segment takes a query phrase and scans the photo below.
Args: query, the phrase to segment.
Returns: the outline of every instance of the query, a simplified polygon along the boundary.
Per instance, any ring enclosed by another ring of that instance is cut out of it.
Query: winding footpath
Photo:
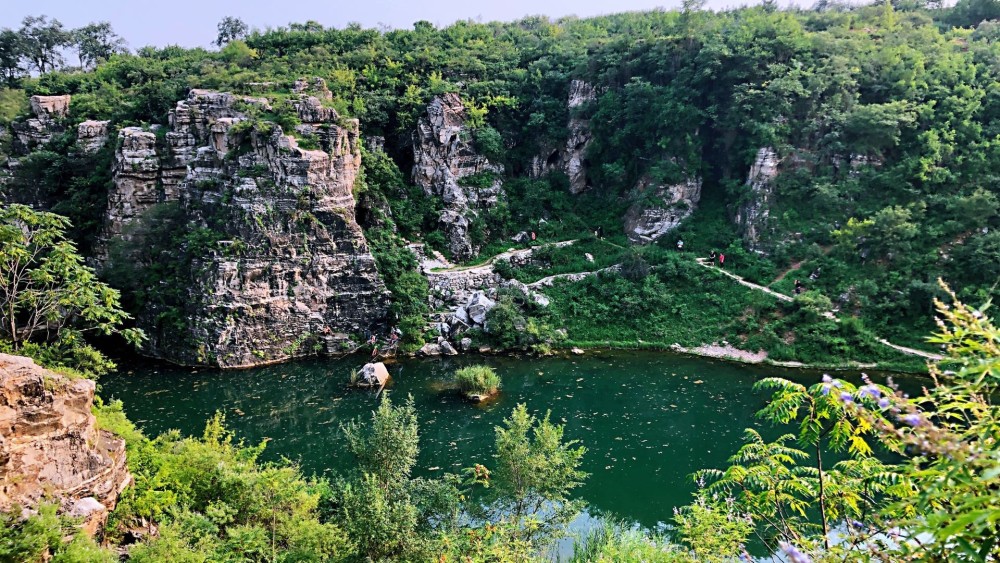
[[[793,302],[793,297],[775,291],[767,287],[747,281],[742,277],[723,269],[716,267],[705,258],[696,258],[696,262],[700,265],[720,273],[733,279],[742,285],[765,293],[785,302]],[[879,343],[907,355],[915,356],[935,361],[944,359],[942,355],[906,347],[894,344],[883,338],[876,338]],[[823,315],[836,320],[836,316],[831,312],[828,312]]]

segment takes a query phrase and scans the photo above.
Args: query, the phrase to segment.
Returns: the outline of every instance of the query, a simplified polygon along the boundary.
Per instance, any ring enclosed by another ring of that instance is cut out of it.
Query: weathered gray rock
[[[440,221],[453,257],[460,260],[470,258],[479,251],[473,244],[468,232],[470,220],[483,210],[494,206],[503,195],[501,174],[503,167],[476,153],[470,130],[465,125],[466,117],[464,105],[457,94],[451,93],[433,98],[425,115],[420,118],[414,137],[414,163],[412,178],[427,194],[440,198],[444,204]],[[487,187],[480,187],[463,180],[472,176],[483,177],[489,175]]]
[[[56,134],[65,131],[61,121],[68,115],[71,95],[43,96],[34,95],[30,99],[30,108],[35,117],[13,124],[15,145],[14,152],[18,154],[25,154],[46,143]]]
[[[382,362],[365,364],[358,373],[358,385],[368,387],[381,387],[389,380],[389,374],[387,368]]]
[[[467,337],[460,339],[459,345],[462,351],[466,351],[470,350],[472,345],[472,339]]]
[[[443,353],[440,344],[430,343],[426,343],[418,352],[419,355],[430,357],[435,356],[439,356]]]
[[[451,343],[445,340],[440,345],[441,352],[445,355],[452,356],[458,355],[458,352]]]
[[[329,123],[305,123],[322,131],[319,150],[303,150],[275,124],[237,128],[245,118],[240,108],[249,103],[268,108],[268,100],[193,89],[187,99],[178,102],[170,117],[171,128],[158,146],[155,133],[132,129],[122,130],[122,146],[115,160],[115,188],[110,197],[106,230],[109,240],[127,234],[125,226],[143,216],[156,203],[177,200],[190,227],[210,226],[222,239],[218,250],[199,258],[193,266],[186,299],[172,315],[184,322],[184,330],[160,326],[155,320],[165,311],[145,311],[138,317],[150,337],[145,349],[149,354],[181,363],[241,367],[271,363],[310,354],[340,352],[352,335],[374,330],[385,322],[389,297],[355,216],[353,187],[361,164],[358,120],[342,119],[306,98],[300,100],[306,117],[335,119]]]
[[[584,81],[575,79],[570,84],[567,105],[570,112],[570,117],[567,126],[569,133],[565,144],[561,147],[554,148],[534,158],[531,167],[532,176],[538,177],[555,170],[563,171],[569,177],[571,194],[579,194],[591,187],[587,175],[587,167],[586,152],[592,138],[589,121],[580,115],[580,110],[596,98],[596,92],[593,86]]]
[[[88,153],[93,153],[98,151],[107,143],[109,132],[109,121],[87,120],[79,124],[77,128],[77,143],[81,150]]]
[[[775,150],[771,147],[762,147],[757,154],[748,176],[746,184],[749,190],[749,198],[736,209],[734,218],[743,239],[751,249],[757,249],[762,233],[766,227],[774,190],[774,181],[778,174],[780,160]]]
[[[629,208],[625,218],[625,232],[631,242],[642,244],[651,243],[673,230],[696,209],[701,193],[701,178],[688,178],[685,182],[672,185],[656,185],[649,176],[642,176],[633,191],[636,202]]]
[[[132,479],[127,467],[124,441],[107,431],[98,429],[92,411],[95,383],[87,379],[70,379],[40,367],[28,358],[0,354],[0,510],[8,510],[15,505],[31,510],[42,500],[50,500],[59,504],[61,511],[84,518],[83,529],[92,535],[103,525],[109,509],[113,509],[121,492],[130,484]]]
[[[153,205],[165,201],[166,196],[159,183],[162,165],[156,147],[156,137],[154,133],[138,127],[126,127],[119,131],[118,144],[113,163],[112,176],[115,187],[109,192],[106,216],[104,240],[121,237],[127,225],[143,215]]]
[[[471,297],[465,308],[468,312],[470,319],[475,323],[481,325],[485,324],[487,313],[496,306],[496,302],[491,299],[481,292],[476,292]]]

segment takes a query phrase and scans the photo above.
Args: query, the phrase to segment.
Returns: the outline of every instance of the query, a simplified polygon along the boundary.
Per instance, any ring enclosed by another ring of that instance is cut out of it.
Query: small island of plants
[[[480,365],[472,365],[457,370],[455,376],[457,387],[463,396],[475,402],[480,402],[496,395],[499,391],[501,384],[501,379],[494,369],[488,366]]]

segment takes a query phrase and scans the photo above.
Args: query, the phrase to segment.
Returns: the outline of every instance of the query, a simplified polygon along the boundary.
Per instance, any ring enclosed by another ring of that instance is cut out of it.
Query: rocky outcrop
[[[551,149],[544,154],[534,157],[530,171],[533,177],[538,177],[555,170],[564,172],[569,177],[571,194],[579,194],[591,187],[587,175],[587,165],[586,152],[592,137],[588,120],[580,116],[580,109],[596,99],[596,92],[593,86],[584,81],[575,79],[570,84],[567,105],[570,112],[570,117],[567,126],[569,133],[564,146]]]
[[[115,167],[115,186],[109,202],[107,231],[112,238],[126,233],[124,226],[138,218],[159,201],[177,201],[190,228],[208,229],[219,240],[214,251],[195,260],[188,280],[176,280],[187,288],[187,298],[170,310],[148,310],[139,316],[150,336],[146,352],[178,363],[244,367],[276,362],[309,354],[341,352],[356,336],[375,329],[385,322],[389,297],[355,216],[353,187],[361,165],[358,120],[343,119],[313,96],[303,95],[294,103],[304,127],[317,137],[318,149],[306,150],[273,123],[245,123],[247,105],[269,106],[266,99],[238,97],[227,93],[195,90],[170,113],[170,128],[159,145],[153,132],[125,130]],[[171,327],[156,322],[166,314],[176,320]]]
[[[34,116],[22,122],[15,122],[13,126],[15,143],[14,152],[18,154],[26,154],[37,147],[46,143],[55,135],[64,131],[62,120],[68,115],[71,96],[67,95],[49,96],[41,96],[35,95],[30,98],[31,111]]]
[[[94,153],[101,149],[107,142],[109,133],[109,121],[86,120],[77,125],[77,143],[81,151],[88,153]]]
[[[357,374],[358,377],[356,385],[363,387],[381,387],[385,385],[390,377],[386,366],[381,362],[370,363],[365,364]]]
[[[673,230],[696,209],[701,193],[701,179],[696,177],[688,178],[685,182],[672,185],[655,184],[648,176],[643,176],[637,184],[634,193],[637,200],[629,209],[625,218],[625,232],[631,242],[641,244],[646,244],[654,241]]]
[[[774,189],[774,181],[778,174],[778,169],[780,161],[776,152],[772,147],[762,147],[758,151],[754,162],[750,170],[746,183],[748,193],[744,201],[738,205],[734,218],[740,233],[744,241],[750,249],[754,250],[758,249],[762,233],[766,227]]]
[[[105,240],[121,237],[127,225],[143,215],[151,206],[164,201],[164,194],[160,180],[162,165],[157,150],[157,141],[154,133],[137,127],[126,127],[119,131],[118,140],[113,162],[112,175],[114,187],[109,193],[105,225]]]
[[[98,429],[91,410],[96,384],[89,379],[70,379],[39,367],[29,358],[0,354],[0,510],[8,510],[15,505],[30,510],[43,500],[59,503],[61,511],[83,518],[84,529],[92,535],[104,522],[109,511],[115,507],[119,494],[132,482],[126,463],[124,441],[106,431]]]
[[[450,93],[434,98],[430,103],[424,116],[420,118],[414,137],[414,163],[412,179],[427,194],[441,199],[444,205],[439,220],[453,258],[463,260],[474,256],[478,251],[471,238],[469,231],[472,220],[483,210],[493,207],[503,195],[501,174],[503,167],[478,154],[473,144],[471,132],[466,125],[465,107],[457,94]]]

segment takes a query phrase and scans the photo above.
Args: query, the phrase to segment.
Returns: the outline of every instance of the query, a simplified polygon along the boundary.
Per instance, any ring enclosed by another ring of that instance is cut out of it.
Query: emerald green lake
[[[670,521],[673,507],[689,503],[694,486],[689,474],[702,467],[721,467],[740,445],[744,427],[761,427],[753,416],[769,395],[751,390],[754,382],[763,377],[777,375],[808,384],[819,382],[820,372],[784,370],[661,353],[592,353],[579,357],[532,358],[474,357],[405,360],[388,366],[394,381],[387,392],[397,401],[413,395],[420,420],[419,474],[431,476],[481,463],[490,467],[495,428],[517,403],[526,403],[530,411],[540,415],[551,409],[553,420],[566,423],[566,438],[580,440],[587,448],[583,468],[591,475],[577,494],[588,502],[590,514],[604,514],[652,528]],[[365,363],[362,356],[341,359],[306,361],[242,371],[195,370],[153,363],[101,379],[103,398],[124,400],[126,414],[150,437],[172,428],[189,435],[200,435],[206,420],[218,409],[226,414],[228,425],[250,444],[269,439],[264,459],[288,458],[301,464],[306,473],[326,474],[347,471],[353,463],[339,432],[339,424],[357,416],[369,417],[376,404],[375,392],[347,388],[349,372]],[[448,386],[456,368],[473,363],[491,364],[503,378],[502,396],[485,406],[462,402]],[[840,374],[853,380],[859,374]]]

